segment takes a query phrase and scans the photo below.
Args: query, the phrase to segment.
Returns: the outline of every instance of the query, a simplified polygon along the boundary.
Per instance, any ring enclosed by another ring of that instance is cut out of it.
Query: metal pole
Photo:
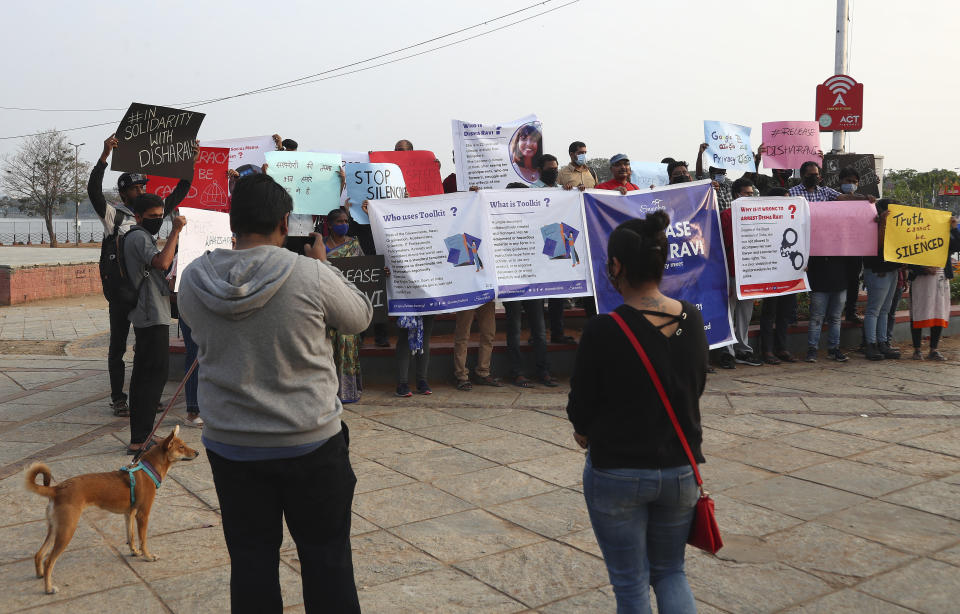
[[[847,32],[849,20],[848,0],[837,0],[836,38],[835,55],[835,75],[847,74]],[[832,153],[844,153],[845,147],[845,131],[833,131]]]
[[[79,163],[78,153],[81,146],[85,145],[85,143],[78,144],[68,143],[70,145],[75,147],[75,190],[76,202],[75,225],[75,244],[79,245],[79,234],[80,230],[79,223],[79,207],[80,203],[79,184],[79,175],[78,171]]]

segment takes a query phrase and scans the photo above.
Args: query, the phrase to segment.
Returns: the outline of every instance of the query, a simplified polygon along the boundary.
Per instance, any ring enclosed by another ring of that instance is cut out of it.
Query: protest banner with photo
[[[388,321],[385,263],[384,257],[379,255],[333,258],[327,260],[330,264],[341,270],[345,277],[369,298],[373,307],[373,323],[382,323]]]
[[[179,214],[186,218],[187,223],[180,232],[177,253],[175,291],[179,291],[180,281],[182,277],[181,273],[195,260],[208,251],[219,249],[232,249],[232,235],[230,224],[229,214],[217,211],[180,207]]]
[[[373,235],[378,253],[384,254],[391,273],[388,279],[388,310],[390,315],[421,315],[459,311],[473,308],[495,299],[497,281],[494,252],[489,239],[489,217],[478,192],[458,192],[449,194],[416,198],[369,201],[369,211]]]
[[[777,122],[763,122],[762,127],[762,140],[764,147],[762,155],[762,164],[769,169],[798,169],[804,162],[814,161],[820,164],[823,156],[820,146],[820,134],[818,121],[779,121]]]
[[[228,164],[228,169],[236,169],[241,166],[249,164],[260,167],[266,162],[265,153],[276,151],[276,144],[271,136],[255,136],[220,140],[202,141],[201,147],[217,147],[228,148],[230,152]]]
[[[641,188],[647,188],[651,186],[664,186],[669,185],[669,177],[667,173],[667,165],[662,163],[640,162],[635,162],[631,161],[631,177],[630,182]]]
[[[876,173],[875,158],[874,154],[824,154],[822,172],[823,180],[822,184],[841,192],[840,171],[845,168],[852,168],[858,172],[860,178],[856,193],[880,198],[880,180]]]
[[[139,103],[132,103],[116,131],[119,146],[112,153],[111,170],[123,172],[131,172],[190,180],[193,176],[195,141],[205,114],[197,112]]]
[[[484,189],[502,189],[512,182],[533,183],[539,179],[539,172],[536,166],[536,157],[544,153],[542,141],[542,126],[534,114],[517,120],[500,124],[484,124],[452,120],[452,127],[457,185],[464,189],[474,186]]]
[[[755,198],[738,198],[731,203],[732,227],[734,243],[735,277],[737,296],[741,300],[771,297],[807,291],[810,289],[806,271],[809,258],[810,232],[810,213],[807,200],[801,197],[759,197]]]
[[[635,218],[643,218],[651,212],[663,210],[670,216],[670,227],[666,230],[669,252],[660,289],[665,295],[694,304],[702,313],[706,336],[711,348],[728,345],[734,342],[728,306],[728,277],[715,193],[709,180],[675,185],[648,192],[631,192],[624,196],[606,191],[587,190],[583,196],[593,285],[599,313],[607,313],[623,303],[623,299],[610,282],[607,269],[607,242],[612,231],[622,222]]]
[[[826,202],[810,202],[810,256],[878,256],[878,225],[876,221],[877,213],[875,206],[867,201],[830,201]]]
[[[370,163],[388,163],[397,165],[401,170],[408,196],[415,197],[443,194],[443,188],[436,156],[433,152],[417,150],[413,151],[389,151],[369,152]]]
[[[267,173],[289,193],[294,200],[294,214],[305,214],[322,215],[339,206],[341,189],[339,173],[341,165],[340,154],[324,154],[308,152],[287,152],[275,151],[266,153]]]
[[[200,147],[199,157],[194,167],[194,174],[188,194],[181,202],[179,206],[225,212],[229,212],[230,198],[228,192],[228,181],[227,174],[229,150],[224,148]],[[147,191],[165,199],[175,188],[179,180],[170,178],[148,175]]]
[[[362,209],[363,200],[407,198],[407,193],[404,178],[400,168],[394,164],[372,163],[347,163],[345,169],[346,193],[351,203],[350,214],[357,224],[369,224],[369,217]]]
[[[887,207],[890,212],[885,221],[883,253],[884,260],[901,264],[909,264],[934,267],[943,267],[947,265],[949,250],[950,226],[951,212],[933,209],[891,204]]]
[[[481,195],[489,213],[491,237],[498,282],[498,299],[505,301],[536,298],[585,296],[591,293],[589,281],[590,276],[585,237],[581,234],[585,227],[579,190],[547,189],[481,191]]]
[[[750,127],[719,121],[704,120],[704,141],[707,145],[706,153],[709,165],[729,171],[736,171],[757,172],[750,137],[751,131]]]

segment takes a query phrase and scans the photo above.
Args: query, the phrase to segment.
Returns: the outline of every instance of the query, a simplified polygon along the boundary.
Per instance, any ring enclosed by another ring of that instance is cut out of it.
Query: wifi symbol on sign
[[[824,85],[828,88],[831,93],[839,95],[845,94],[851,90],[856,83],[852,78],[844,75],[837,75],[825,81]]]

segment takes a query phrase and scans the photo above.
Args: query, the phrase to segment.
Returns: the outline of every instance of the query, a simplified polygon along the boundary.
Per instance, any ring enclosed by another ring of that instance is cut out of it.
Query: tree
[[[597,177],[597,183],[604,183],[612,178],[612,173],[610,169],[609,158],[594,158],[586,161],[586,165],[594,171]]]
[[[56,247],[57,240],[53,225],[54,215],[60,211],[64,203],[78,200],[78,190],[82,185],[78,178],[82,179],[88,174],[88,164],[75,160],[74,150],[67,145],[65,136],[54,129],[37,135],[25,138],[16,154],[5,159],[2,182],[6,192],[19,203],[20,209],[29,215],[39,215],[44,218],[52,247]]]
[[[891,170],[885,174],[884,183],[884,196],[900,200],[903,204],[926,207],[937,206],[937,194],[946,185],[952,185],[960,180],[960,176],[954,171],[946,169],[936,169],[926,172],[919,172],[913,169],[905,169],[901,170]]]

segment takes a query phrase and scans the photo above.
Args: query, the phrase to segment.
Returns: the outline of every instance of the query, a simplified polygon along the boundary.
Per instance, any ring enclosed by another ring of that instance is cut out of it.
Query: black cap
[[[134,185],[146,185],[148,181],[147,177],[145,175],[137,173],[123,173],[118,180],[118,190],[122,191]]]

